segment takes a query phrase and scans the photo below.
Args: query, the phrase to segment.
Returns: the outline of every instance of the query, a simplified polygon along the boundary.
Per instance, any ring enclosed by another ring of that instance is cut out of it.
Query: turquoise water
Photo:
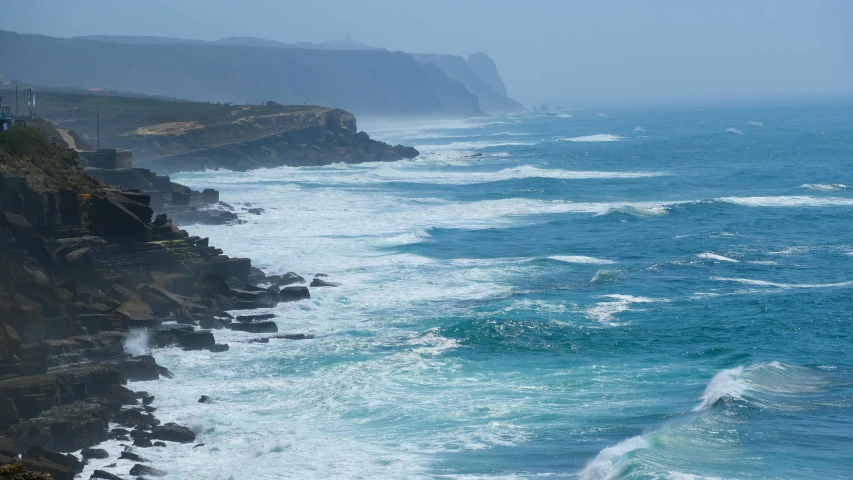
[[[853,478],[853,366],[851,312],[853,305],[853,106],[805,105],[662,111],[567,111],[560,115],[522,115],[440,123],[361,125],[380,139],[417,145],[423,155],[414,162],[182,174],[175,181],[219,189],[228,203],[250,202],[268,210],[241,227],[189,227],[232,255],[250,257],[268,272],[326,273],[342,287],[312,290],[312,301],[274,308],[281,331],[315,333],[317,340],[249,345],[241,332],[216,333],[232,347],[227,354],[165,350],[154,353],[184,380],[180,383],[161,381],[146,386],[161,399],[161,416],[194,425],[206,448],[161,453],[163,460],[181,456],[173,469],[184,478],[815,478]],[[201,393],[218,398],[210,407],[194,403]]]

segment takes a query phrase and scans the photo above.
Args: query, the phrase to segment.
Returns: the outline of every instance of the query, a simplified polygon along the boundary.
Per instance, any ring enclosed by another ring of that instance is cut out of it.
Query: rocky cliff
[[[460,56],[436,54],[412,54],[413,58],[422,63],[435,65],[443,70],[450,78],[463,84],[467,89],[478,97],[480,108],[486,113],[504,113],[521,111],[525,108],[516,101],[509,98],[504,85],[491,58],[481,53],[475,53],[467,60]]]
[[[126,353],[124,343],[130,338],[147,338],[152,346],[176,345],[185,349],[229,350],[227,345],[217,343],[213,330],[226,328],[263,336],[256,341],[306,339],[307,335],[275,335],[278,326],[265,315],[233,318],[225,310],[269,307],[283,301],[297,301],[310,297],[307,286],[281,286],[305,281],[297,275],[269,276],[252,267],[249,259],[225,257],[222,251],[176,227],[166,215],[153,216],[149,195],[110,187],[88,176],[77,163],[76,152],[54,146],[34,128],[18,126],[0,136],[0,478],[50,478],[26,472],[45,472],[57,480],[72,480],[84,467],[79,457],[62,453],[82,450],[83,459],[105,459],[107,451],[89,448],[107,439],[118,439],[139,448],[196,440],[194,431],[172,423],[162,424],[154,415],[156,399],[145,392],[132,390],[133,382],[173,376],[150,355]],[[123,463],[112,462],[97,478],[121,478],[114,475],[164,475],[163,471],[137,463],[140,456],[128,451],[122,454]],[[258,288],[258,281],[270,287]]]
[[[360,114],[388,116],[467,116],[481,113],[478,98],[457,81],[452,80],[440,69],[416,61],[406,53],[381,50],[335,50],[210,44],[131,44],[75,39],[64,39],[0,31],[0,63],[7,78],[44,85],[84,88],[100,88],[167,96],[191,100],[258,104],[270,100],[285,104],[330,105]]]
[[[76,91],[53,91],[39,87],[38,118],[29,121],[51,137],[51,141],[79,150],[89,150],[98,143],[101,148],[119,148],[133,151],[135,165],[163,173],[210,168],[243,170],[260,167],[319,165],[341,162],[391,161],[415,157],[419,154],[415,148],[389,145],[372,139],[364,132],[359,132],[355,116],[344,110],[305,105],[285,106],[274,102],[241,106],[138,96],[133,97]],[[14,91],[6,88],[0,95],[13,99]]]

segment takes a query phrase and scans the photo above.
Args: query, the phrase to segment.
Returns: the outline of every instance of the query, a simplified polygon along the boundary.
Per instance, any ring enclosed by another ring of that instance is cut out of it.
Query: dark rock
[[[149,405],[155,400],[155,396],[151,395],[146,395],[148,396],[143,397],[142,401],[145,406]]]
[[[176,343],[181,347],[187,350],[209,349],[215,345],[215,339],[212,333],[208,331],[196,331],[179,334],[175,336]]]
[[[301,334],[288,334],[276,335],[272,337],[276,339],[299,340],[313,339],[316,337],[313,335],[309,335],[299,333]]]
[[[248,323],[263,320],[268,320],[276,317],[275,315],[270,313],[270,314],[245,315],[238,315],[235,321],[243,323]]]
[[[113,439],[118,436],[127,436],[130,432],[129,430],[122,428],[114,428],[109,432],[109,436],[112,440]]]
[[[136,429],[131,432],[130,433],[130,437],[136,440],[137,439],[149,439],[150,435],[150,433],[151,432],[140,429]]]
[[[50,474],[41,472],[27,471],[24,464],[21,462],[10,459],[11,463],[0,466],[0,478],[12,480],[53,480],[53,478]]]
[[[318,278],[314,278],[309,286],[314,288],[319,287],[336,287],[341,285],[338,283],[325,281]]]
[[[166,443],[165,443],[161,441],[156,441],[152,443],[154,447],[165,447],[167,446]]]
[[[156,411],[157,410],[155,407],[147,406],[147,405],[142,407],[144,411],[148,413],[152,413]]]
[[[251,213],[256,215],[260,215],[265,212],[263,208],[250,208],[245,210],[249,213]]]
[[[307,287],[301,286],[289,286],[281,289],[279,295],[279,299],[284,302],[295,301],[306,299],[310,299],[310,293]]]
[[[140,381],[157,380],[160,376],[160,367],[152,355],[140,355],[121,360],[118,363],[124,376],[130,381]]]
[[[212,403],[213,401],[211,398],[205,395],[202,395],[198,401],[198,403]]]
[[[222,276],[216,273],[210,272],[203,276],[196,284],[196,289],[201,293],[207,293],[213,295],[222,295],[227,296],[231,294],[231,290],[229,286]]]
[[[280,276],[279,284],[280,286],[289,285],[295,283],[305,283],[305,279],[301,276],[293,272],[288,272]]]
[[[229,348],[228,344],[215,344],[209,348],[209,351],[215,353],[227,351],[229,350]]]
[[[120,455],[119,459],[126,459],[137,462],[147,462],[149,461],[136,454],[128,451],[123,451]],[[145,440],[150,446],[150,440]],[[143,439],[137,439],[134,443],[135,443]]]
[[[166,214],[161,214],[157,215],[152,224],[156,227],[160,227],[164,225],[168,222],[168,218]]]
[[[15,404],[18,414],[21,418],[33,418],[43,411],[55,406],[67,404],[73,402],[73,394],[68,382],[56,375],[40,375],[25,377],[15,377],[0,381],[0,395],[4,395]]]
[[[200,443],[195,445],[194,444],[193,449],[198,448],[206,445],[204,443]]]
[[[104,459],[110,457],[107,451],[103,449],[93,448],[84,448],[81,452],[82,457],[85,459]]]
[[[192,443],[195,439],[195,434],[188,428],[172,423],[164,424],[166,425],[153,427],[149,438],[183,443]]]
[[[3,456],[13,458],[18,458],[18,450],[12,438],[8,437],[4,437],[0,436],[0,456]]]
[[[4,430],[8,427],[19,422],[19,417],[15,403],[4,395],[0,394],[0,431]]]
[[[144,448],[149,448],[153,446],[153,445],[150,439],[139,438],[134,440],[133,445],[137,447]],[[145,461],[143,460],[136,460],[139,461]]]
[[[147,428],[151,426],[158,425],[159,421],[152,415],[140,409],[130,408],[121,411],[114,415],[113,420],[117,424],[128,427]]]
[[[137,464],[132,467],[130,471],[130,475],[148,475],[157,477],[161,477],[166,476],[166,472],[139,464]]]
[[[20,337],[15,329],[8,325],[4,324],[0,324],[0,363],[10,362],[20,349],[22,342]]]
[[[75,455],[52,452],[38,446],[30,446],[22,457],[23,458],[44,458],[56,464],[61,465],[70,469],[76,473],[82,472],[84,465]]]
[[[9,428],[6,433],[13,438],[20,449],[25,449],[35,445],[62,452],[74,451],[97,444],[107,439],[110,416],[109,411],[97,404],[77,402],[72,404],[57,406],[41,413],[38,417],[24,421]]]
[[[44,457],[39,456],[35,457],[22,458],[21,462],[22,462],[27,471],[43,472],[48,474],[55,480],[74,480],[75,474],[74,470],[66,466],[55,463]]]
[[[260,321],[262,322],[246,323],[233,323],[227,326],[230,330],[242,331],[252,333],[278,333],[278,328],[276,323],[272,321]]]
[[[205,316],[199,320],[199,327],[203,329],[220,329],[225,328],[224,324],[219,320],[211,316]]]
[[[249,340],[248,343],[269,343],[269,338],[265,337],[260,337],[258,338],[254,338]]]
[[[220,195],[218,191],[213,189],[204,189],[201,193],[201,198],[202,202],[207,203],[215,203],[219,202],[219,197]]]
[[[122,478],[116,475],[110,473],[103,470],[95,470],[90,477],[90,479],[116,480],[123,480]]]
[[[117,365],[101,364],[90,364],[76,367],[72,367],[56,370],[53,373],[70,384],[85,384],[87,392],[89,396],[97,396],[106,393],[112,393],[112,385],[117,384],[121,385],[126,384],[126,380],[123,375],[121,370]],[[86,398],[78,398],[78,400],[82,400]]]

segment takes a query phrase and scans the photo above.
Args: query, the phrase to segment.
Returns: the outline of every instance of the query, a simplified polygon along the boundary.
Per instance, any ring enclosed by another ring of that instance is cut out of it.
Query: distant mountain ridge
[[[57,87],[102,88],[203,101],[259,104],[271,100],[284,104],[310,104],[337,107],[362,115],[381,116],[468,116],[522,110],[523,106],[508,98],[493,61],[484,54],[474,54],[469,60],[449,55],[413,55],[376,48],[349,39],[321,44],[289,44],[252,37],[230,37],[213,42],[162,37],[94,36],[65,39],[0,31],[0,63],[7,78]],[[470,67],[472,58],[475,65],[490,63],[493,70]]]
[[[197,40],[168,37],[144,36],[124,36],[92,35],[72,37],[72,39],[85,40],[132,45],[156,45],[179,44],[206,45],[228,45],[281,48],[295,48],[337,50],[385,50],[349,39],[333,41],[322,43],[301,42],[293,44],[249,36],[243,37],[229,37],[214,41]]]

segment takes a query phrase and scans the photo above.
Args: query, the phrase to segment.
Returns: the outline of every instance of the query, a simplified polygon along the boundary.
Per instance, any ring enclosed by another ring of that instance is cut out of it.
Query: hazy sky
[[[65,37],[94,34],[167,36],[211,40],[231,36],[255,36],[292,43],[302,41],[320,42],[343,38],[349,31],[354,39],[391,50],[460,54],[484,51],[494,58],[511,96],[527,104],[560,100],[568,104],[607,100],[615,101],[802,94],[853,93],[853,0],[648,0],[644,1],[496,0],[117,0],[0,0],[0,29]]]

